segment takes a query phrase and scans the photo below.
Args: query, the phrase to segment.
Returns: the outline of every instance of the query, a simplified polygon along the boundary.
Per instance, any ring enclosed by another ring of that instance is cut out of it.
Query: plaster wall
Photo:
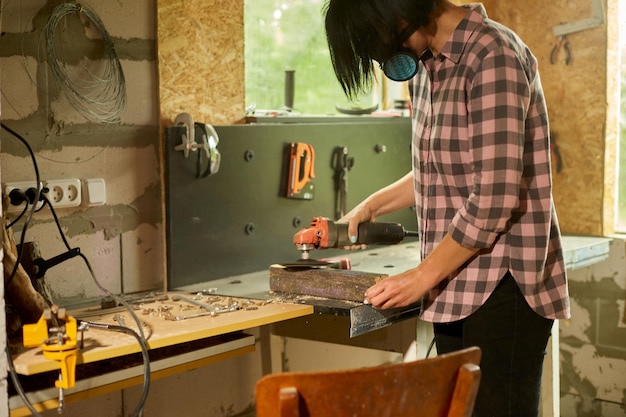
[[[611,242],[609,257],[607,261],[597,265],[568,271],[570,288],[572,317],[560,323],[561,411],[564,416],[589,417],[594,416],[614,417],[626,415],[626,327],[625,318],[626,272],[624,266],[626,262],[626,247],[622,239]]]

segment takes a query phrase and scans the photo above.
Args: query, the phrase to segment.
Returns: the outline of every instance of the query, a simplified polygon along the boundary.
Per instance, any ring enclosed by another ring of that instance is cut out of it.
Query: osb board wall
[[[553,141],[558,147],[563,165],[559,173],[555,159],[553,169],[555,203],[562,231],[569,234],[603,235],[604,165],[605,155],[606,83],[607,65],[606,56],[607,34],[606,25],[568,35],[571,58],[570,63],[566,64],[563,50],[553,65],[550,61],[550,54],[556,41],[551,28],[555,26],[592,17],[592,0],[555,0],[539,4],[534,0],[506,1],[489,2],[488,11],[493,18],[514,29],[533,51],[539,61],[541,75],[549,112]]]
[[[243,0],[157,0],[158,11],[157,16],[160,111],[162,125],[166,126],[172,123],[178,113],[186,112],[192,115],[194,121],[213,124],[232,124],[245,117],[244,74]]]

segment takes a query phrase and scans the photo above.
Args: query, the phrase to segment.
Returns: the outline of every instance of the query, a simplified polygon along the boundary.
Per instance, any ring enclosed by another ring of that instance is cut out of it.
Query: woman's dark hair
[[[390,57],[400,45],[396,44],[400,25],[404,23],[415,30],[428,24],[430,15],[435,9],[440,0],[328,0],[324,8],[326,35],[334,71],[344,91],[349,98],[354,98],[358,93],[367,91],[371,86],[375,68],[372,60],[382,61]]]

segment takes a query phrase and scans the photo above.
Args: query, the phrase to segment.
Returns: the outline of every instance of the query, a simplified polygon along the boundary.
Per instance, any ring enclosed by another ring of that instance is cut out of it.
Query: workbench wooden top
[[[149,349],[155,349],[253,328],[294,318],[313,314],[313,307],[309,305],[258,301],[251,304],[249,300],[244,300],[241,309],[212,316],[208,315],[180,320],[166,319],[167,314],[187,315],[205,311],[182,301],[173,302],[169,296],[167,300],[143,304],[135,312],[142,325]],[[124,333],[101,329],[91,325],[88,330],[84,332],[83,345],[78,351],[78,364],[90,363],[136,353],[141,351],[139,344],[133,336]],[[44,357],[41,347],[21,350],[12,356],[16,372],[23,375],[31,375],[59,369],[59,363]],[[135,323],[128,311],[117,311],[101,313],[101,312],[85,310],[69,312],[71,316],[83,321],[116,325],[120,324],[116,317],[123,314],[126,326],[138,331]],[[80,345],[80,331],[78,337]]]

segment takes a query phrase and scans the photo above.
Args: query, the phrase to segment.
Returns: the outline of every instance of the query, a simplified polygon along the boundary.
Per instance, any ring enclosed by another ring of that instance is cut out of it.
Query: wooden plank
[[[387,276],[386,274],[374,273],[351,270],[331,269],[298,269],[286,268],[281,265],[271,265],[270,270],[270,290],[287,293],[316,296],[334,299],[363,302],[364,294],[367,289]]]

